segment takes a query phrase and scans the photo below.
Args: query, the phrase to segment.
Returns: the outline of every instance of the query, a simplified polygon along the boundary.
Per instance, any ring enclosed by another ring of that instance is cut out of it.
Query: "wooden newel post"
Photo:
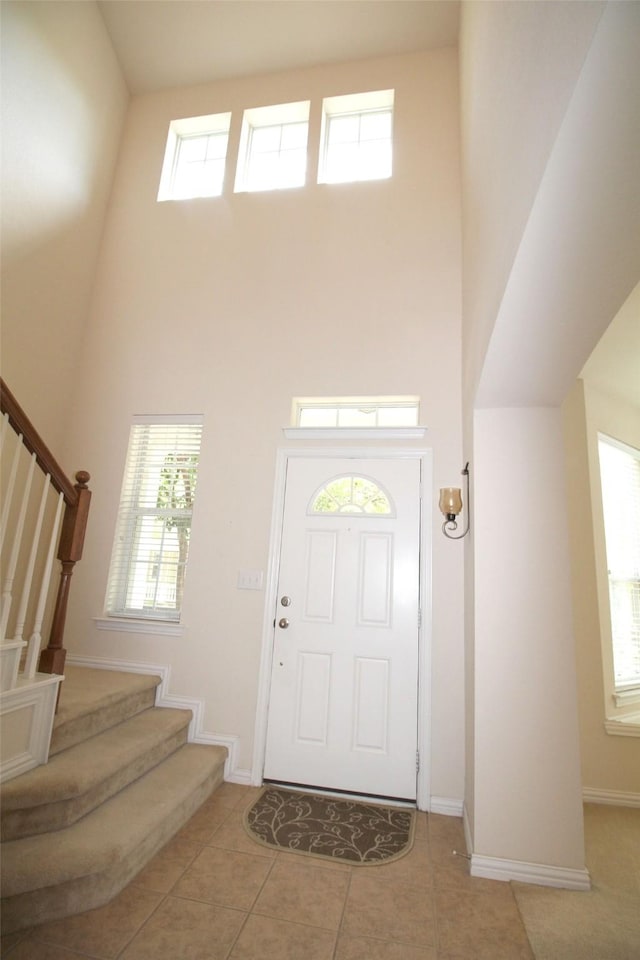
[[[57,556],[62,565],[61,573],[48,646],[41,651],[39,665],[39,672],[59,674],[63,673],[67,650],[63,646],[63,639],[70,585],[76,561],[81,560],[91,497],[91,492],[87,486],[91,476],[85,471],[79,471],[76,475],[76,482],[74,486],[77,496],[75,503],[66,506]]]

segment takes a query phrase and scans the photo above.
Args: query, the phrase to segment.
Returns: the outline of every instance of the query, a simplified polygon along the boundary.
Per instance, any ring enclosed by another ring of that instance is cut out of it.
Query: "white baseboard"
[[[468,814],[466,803],[465,802],[463,812],[463,823],[465,840],[466,850],[469,855],[473,849],[473,838],[471,830],[471,826]]]
[[[517,881],[532,884],[584,891],[588,891],[591,886],[589,873],[586,869],[564,868],[550,865],[508,860],[472,854],[471,859],[471,876],[504,881]]]
[[[161,680],[156,693],[156,706],[170,708],[191,710],[192,716],[188,733],[188,742],[226,746],[228,755],[225,765],[224,779],[234,782],[249,783],[249,779],[245,780],[246,770],[236,770],[239,736],[213,733],[203,730],[204,703],[201,699],[182,697],[168,692],[171,670],[169,665],[159,665],[142,662],[117,659],[83,657],[68,654],[66,660],[68,664],[84,667],[160,676]],[[242,778],[236,780],[237,775]]]
[[[429,812],[442,815],[457,817],[462,817],[464,804],[463,799],[432,796],[430,803]]]
[[[596,788],[585,787],[583,790],[583,802],[588,803],[603,804],[635,808],[640,807],[640,794],[631,792],[607,790]]]

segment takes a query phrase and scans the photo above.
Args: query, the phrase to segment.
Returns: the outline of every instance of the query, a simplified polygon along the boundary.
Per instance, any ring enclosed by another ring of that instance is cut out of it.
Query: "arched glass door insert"
[[[372,479],[356,475],[342,475],[328,481],[313,495],[308,508],[308,515],[333,515],[338,514],[369,515],[395,517],[395,509],[392,499],[386,491]]]

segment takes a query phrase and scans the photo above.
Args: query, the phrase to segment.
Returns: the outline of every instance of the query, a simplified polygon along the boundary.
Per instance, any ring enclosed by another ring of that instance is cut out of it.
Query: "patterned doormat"
[[[404,808],[387,806],[267,787],[259,797],[245,812],[244,821],[246,830],[253,839],[267,846],[313,856],[347,861],[353,865],[372,865],[395,860],[409,852],[413,844],[415,825],[415,811]]]

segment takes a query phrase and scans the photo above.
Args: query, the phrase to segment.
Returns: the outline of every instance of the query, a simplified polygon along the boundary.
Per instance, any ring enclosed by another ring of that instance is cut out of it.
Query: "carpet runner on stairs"
[[[186,743],[191,711],[153,707],[159,677],[73,667],[66,668],[60,708],[55,720],[50,762],[4,784],[0,789],[2,828],[2,933],[8,933],[52,919],[78,913],[107,903],[150,861],[222,782],[227,751],[222,747]]]

